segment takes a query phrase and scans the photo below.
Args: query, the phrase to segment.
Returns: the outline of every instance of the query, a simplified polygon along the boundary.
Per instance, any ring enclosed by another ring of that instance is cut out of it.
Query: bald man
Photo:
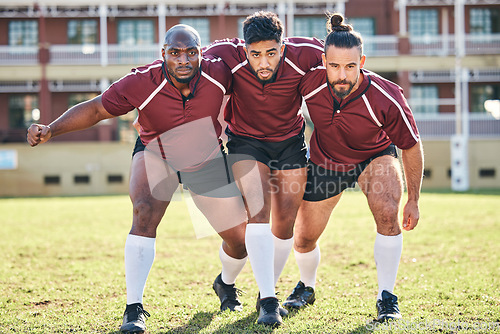
[[[224,97],[231,85],[231,71],[219,58],[202,58],[199,35],[191,26],[177,25],[167,31],[162,50],[162,59],[138,68],[112,84],[104,93],[95,98],[72,107],[49,125],[32,124],[28,130],[27,140],[32,147],[41,144],[58,135],[91,127],[102,120],[123,115],[137,108],[140,135],[133,150],[129,190],[133,208],[133,222],[125,244],[125,269],[127,292],[127,303],[120,332],[125,333],[144,333],[146,328],[145,321],[149,314],[143,307],[143,294],[147,278],[155,257],[155,245],[157,228],[176,189],[181,181],[190,191],[195,203],[223,239],[219,253],[222,264],[221,276],[225,284],[213,285],[225,296],[231,296],[221,301],[221,310],[241,311],[234,282],[246,262],[245,235],[246,214],[241,196],[232,179],[221,144],[221,124],[217,120]]]

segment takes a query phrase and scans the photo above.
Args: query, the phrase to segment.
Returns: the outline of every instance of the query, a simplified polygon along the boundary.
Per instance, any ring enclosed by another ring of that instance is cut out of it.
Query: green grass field
[[[283,326],[275,331],[256,324],[255,300],[258,291],[248,262],[237,281],[237,286],[246,292],[241,298],[244,304],[244,313],[218,312],[219,303],[210,286],[220,271],[218,252],[220,240],[216,235],[197,240],[184,202],[173,202],[160,226],[156,247],[156,259],[147,283],[144,299],[145,308],[151,315],[148,321],[148,333],[475,333],[500,332],[500,192],[477,194],[424,193],[421,198],[421,220],[416,230],[404,233],[404,248],[395,290],[399,298],[403,321],[375,327],[376,272],[373,257],[375,226],[363,195],[358,192],[347,192],[340,201],[321,240],[322,263],[318,273],[316,305],[287,317]],[[0,269],[0,333],[118,333],[126,300],[123,255],[125,239],[131,224],[131,204],[127,196],[97,197],[0,199],[0,217],[2,232],[0,243],[2,254]],[[289,294],[300,277],[292,253],[277,287],[283,300]]]

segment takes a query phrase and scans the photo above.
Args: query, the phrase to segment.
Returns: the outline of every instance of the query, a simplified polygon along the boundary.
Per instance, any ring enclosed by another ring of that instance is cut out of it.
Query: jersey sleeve
[[[125,114],[137,108],[127,99],[127,94],[131,88],[133,90],[133,76],[128,75],[113,83],[102,95],[102,103],[107,112],[115,116],[120,116]]]
[[[243,51],[243,48],[245,44],[243,40],[236,38],[232,39],[228,39],[220,40],[214,42],[206,47],[202,49],[203,55],[219,57],[224,61],[231,70],[242,62],[246,60],[246,56]]]
[[[306,72],[313,68],[321,65],[322,59],[321,55],[323,54],[324,50],[324,42],[316,38],[294,37],[286,39],[285,43],[290,49],[290,54],[287,53],[287,57],[291,57],[304,72]]]
[[[414,117],[401,88],[396,89],[393,94],[387,97],[393,102],[390,104],[388,109],[385,114],[385,118],[382,127],[392,142],[401,149],[408,149],[414,146],[420,139],[418,129]]]

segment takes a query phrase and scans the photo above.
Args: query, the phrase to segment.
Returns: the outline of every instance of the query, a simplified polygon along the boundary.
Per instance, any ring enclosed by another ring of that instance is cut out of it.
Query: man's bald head
[[[164,40],[164,45],[170,45],[182,41],[184,44],[192,46],[201,47],[201,39],[199,34],[193,27],[186,25],[182,24],[178,24],[169,29],[166,34]]]

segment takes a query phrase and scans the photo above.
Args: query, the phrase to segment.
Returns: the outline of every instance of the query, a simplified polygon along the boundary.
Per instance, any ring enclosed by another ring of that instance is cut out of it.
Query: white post
[[[293,36],[294,34],[294,20],[295,4],[294,0],[288,0],[287,7],[287,33],[286,31],[287,36]]]
[[[286,3],[283,1],[285,0],[282,0],[278,2],[277,6],[277,13],[280,20],[285,24],[286,20]],[[287,32],[285,28],[284,36],[288,36],[288,30]]]
[[[407,20],[406,13],[406,0],[400,0],[398,1],[399,13],[399,36],[403,36],[403,37],[407,35],[407,25],[406,18]]]
[[[158,41],[159,39],[160,49],[163,45],[163,39],[165,35],[166,31],[166,17],[167,9],[165,4],[164,3],[160,3],[157,10],[158,12]]]
[[[100,36],[101,66],[105,67],[106,66],[108,65],[108,51],[107,28],[107,5],[103,4],[102,3],[99,7],[100,23]]]
[[[467,191],[469,188],[468,149],[468,130],[469,126],[468,107],[468,79],[462,67],[461,61],[465,54],[464,11],[464,0],[455,0],[455,54],[455,99],[456,131],[455,135],[451,139],[451,172],[452,176],[451,185],[452,190],[457,191]]]

